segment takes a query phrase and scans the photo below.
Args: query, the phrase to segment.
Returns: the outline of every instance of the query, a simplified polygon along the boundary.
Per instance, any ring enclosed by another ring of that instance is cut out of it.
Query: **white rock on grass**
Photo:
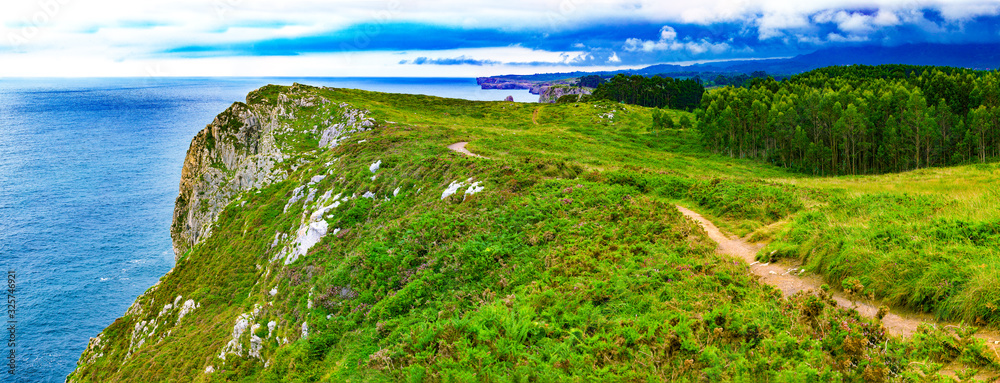
[[[458,192],[459,189],[465,185],[464,182],[451,182],[449,186],[445,189],[441,196],[442,200]]]
[[[305,255],[309,249],[319,242],[328,232],[328,223],[324,220],[310,223],[304,226],[297,232],[297,236],[295,242],[295,246],[290,254],[286,257],[285,264],[287,265],[292,263],[298,259],[298,257]]]
[[[282,212],[287,212],[288,208],[300,200],[305,196],[303,192],[307,186],[303,185],[293,190],[293,195],[285,206]]]
[[[308,327],[307,322],[303,322],[303,323],[301,327],[301,338],[303,339],[307,339],[308,335]]]
[[[275,238],[270,247],[272,249],[278,245],[280,241],[287,237],[287,234],[284,234],[280,232],[276,232]]]
[[[164,305],[163,309],[160,312],[157,317],[159,318],[172,309],[173,305],[168,303],[169,304]]]
[[[179,324],[182,318],[192,311],[201,306],[193,300],[189,298],[183,305],[178,315],[178,319],[177,319],[176,323]]]
[[[476,182],[472,183],[465,193],[467,195],[475,194],[484,190],[484,186],[480,186],[481,182]]]
[[[402,188],[398,187],[393,191],[393,195],[394,197],[398,196],[399,193],[401,189]]]
[[[382,162],[381,160],[376,161],[378,162],[372,163],[369,168],[369,169],[372,173],[376,173],[380,168],[380,166]]]
[[[242,355],[242,346],[240,343],[239,339],[249,326],[250,322],[248,321],[253,317],[249,314],[241,314],[237,319],[232,332],[232,338],[223,349],[218,358],[225,360],[227,353],[234,353],[240,356]]]
[[[268,336],[266,337],[270,338],[271,335],[276,327],[277,323],[274,321],[269,321],[267,325],[268,331]]]
[[[311,178],[309,185],[313,185],[322,181],[326,176],[324,175],[318,175]]]
[[[364,198],[374,199],[375,195],[373,192],[369,191],[368,191],[361,196]]]
[[[215,370],[214,366],[210,365],[206,367],[205,372],[207,374],[214,373],[215,371]]]
[[[260,305],[256,305],[251,313],[243,313],[238,316],[232,332],[232,339],[223,348],[218,357],[220,359],[226,360],[226,355],[231,353],[242,357],[243,348],[240,339],[242,336],[250,326],[250,325],[260,313],[262,308]]]
[[[250,347],[248,352],[248,356],[253,358],[262,359],[260,352],[263,347],[263,342],[261,338],[256,335],[257,330],[262,326],[256,323],[251,327],[250,333],[251,333],[250,343]]]
[[[308,204],[308,203],[313,201],[318,190],[312,189],[310,187],[309,192],[309,193],[306,199],[305,198],[305,203]]]

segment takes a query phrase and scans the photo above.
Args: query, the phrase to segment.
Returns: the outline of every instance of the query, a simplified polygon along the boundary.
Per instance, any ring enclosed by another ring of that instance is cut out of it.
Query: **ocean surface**
[[[13,274],[16,284],[16,374],[8,374],[8,315],[2,316],[4,341],[0,343],[0,382],[62,382],[72,370],[89,340],[123,314],[135,299],[174,266],[169,229],[184,156],[193,136],[233,102],[244,100],[247,93],[269,83],[287,85],[297,83],[480,100],[501,100],[510,94],[519,102],[538,101],[525,90],[479,90],[474,79],[360,78],[196,78],[177,79],[131,78],[127,79],[0,79],[0,273]]]

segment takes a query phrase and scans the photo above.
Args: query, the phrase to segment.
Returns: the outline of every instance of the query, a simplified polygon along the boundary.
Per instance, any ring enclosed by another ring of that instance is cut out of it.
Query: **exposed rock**
[[[242,336],[261,313],[261,306],[256,305],[253,311],[249,313],[240,314],[237,318],[231,334],[232,338],[223,348],[217,358],[225,360],[227,354],[234,354],[238,356],[243,356],[243,344],[241,340]],[[256,337],[251,334],[251,351],[253,348],[252,338]],[[256,329],[258,325],[254,322],[252,331]],[[259,349],[256,350],[259,354]]]
[[[295,246],[286,258],[285,264],[291,264],[300,257],[308,253],[308,250],[321,240],[328,233],[328,223],[324,220],[310,223],[300,229],[297,233],[297,237],[295,241]]]
[[[554,103],[561,97],[565,95],[590,95],[593,90],[592,88],[568,86],[562,85],[557,85],[548,87],[542,91],[538,103]]]
[[[472,183],[465,193],[466,195],[470,195],[475,194],[484,190],[484,186],[480,186],[481,182],[476,182]]]
[[[188,299],[181,308],[180,312],[179,312],[177,320],[177,324],[179,324],[182,318],[189,313],[201,305],[196,304],[194,300]]]
[[[179,189],[179,195],[176,200],[171,233],[176,260],[201,239],[211,234],[212,225],[220,212],[241,192],[265,186],[285,178],[286,174],[278,170],[276,165],[284,160],[285,156],[275,143],[274,132],[280,126],[275,109],[259,106],[252,107],[242,103],[236,103],[219,116],[193,139],[184,162]]]
[[[290,129],[284,119],[293,117],[299,109],[318,105],[329,104],[329,100],[317,96],[307,87],[296,85],[278,96],[276,103],[235,103],[219,116],[193,139],[184,162],[178,196],[176,200],[171,235],[176,259],[180,258],[186,251],[210,235],[217,215],[242,192],[262,188],[285,179],[289,173],[280,165],[289,158],[276,143],[276,135],[287,133]],[[368,111],[351,108],[347,103],[341,103],[339,112],[327,128],[315,128],[308,132],[319,137],[319,147],[334,146],[352,133],[369,130],[376,126],[375,120],[367,115]],[[285,210],[302,198],[305,186],[295,191]],[[314,184],[322,180],[322,176],[316,176],[310,181]],[[258,96],[256,91],[247,96],[248,101]],[[284,167],[298,168],[292,164]]]
[[[451,182],[447,188],[443,192],[441,196],[442,200],[456,193],[460,188],[464,186],[464,182]]]
[[[509,102],[514,102],[514,99],[512,95],[508,95],[505,99],[504,101]]]

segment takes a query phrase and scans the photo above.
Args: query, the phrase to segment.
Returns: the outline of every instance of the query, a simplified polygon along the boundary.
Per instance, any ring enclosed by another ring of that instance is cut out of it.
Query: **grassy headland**
[[[266,86],[247,97],[251,107],[293,109],[295,117],[279,119],[286,129],[275,137],[289,158],[284,163],[287,179],[237,196],[219,216],[212,233],[183,256],[174,269],[88,347],[70,381],[238,381],[253,382],[376,381],[770,381],[778,382],[947,381],[935,373],[949,363],[965,377],[997,366],[985,347],[966,331],[928,327],[911,339],[889,338],[879,324],[832,305],[823,291],[782,300],[780,293],[750,277],[743,264],[717,254],[703,231],[673,208],[677,202],[703,212],[734,233],[776,237],[784,254],[828,254],[826,238],[847,230],[859,237],[878,232],[861,224],[896,228],[904,242],[879,243],[887,250],[866,253],[866,260],[908,255],[935,267],[953,266],[952,260],[908,252],[911,232],[920,232],[947,252],[957,234],[934,236],[938,231],[962,234],[958,219],[975,226],[997,221],[989,211],[962,218],[961,213],[989,205],[996,167],[972,166],[880,177],[906,189],[879,188],[862,178],[813,178],[749,160],[737,160],[704,151],[694,130],[649,130],[653,109],[604,102],[545,105],[471,101],[298,86]],[[315,130],[348,107],[367,111],[378,127],[352,135],[334,148],[319,148]],[[285,265],[291,237],[305,225],[322,221],[331,231],[295,260]],[[918,178],[935,171],[964,173],[969,184],[949,189]],[[447,144],[469,140],[468,149],[490,159],[471,158],[446,150]],[[854,267],[855,272],[886,280],[885,286],[918,282]],[[842,277],[833,268],[809,266],[832,280]],[[195,308],[181,314],[175,309],[179,301],[192,300]],[[324,103],[294,102],[307,97],[330,100]],[[880,284],[865,280],[867,290],[878,293]],[[944,316],[965,316],[960,305]],[[959,274],[969,287],[975,274]],[[995,271],[1000,265],[991,261],[982,270]],[[668,111],[676,123],[684,112]],[[315,197],[296,199],[306,189]]]

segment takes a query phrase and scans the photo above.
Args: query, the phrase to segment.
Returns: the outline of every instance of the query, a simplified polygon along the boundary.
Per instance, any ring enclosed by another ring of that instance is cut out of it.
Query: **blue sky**
[[[471,76],[641,67],[658,63],[684,63],[743,58],[789,57],[827,47],[861,45],[891,46],[910,43],[1000,43],[1000,2],[973,0],[943,1],[907,0],[766,0],[633,1],[605,0],[406,1],[232,0],[36,0],[5,4],[0,16],[0,76]]]

